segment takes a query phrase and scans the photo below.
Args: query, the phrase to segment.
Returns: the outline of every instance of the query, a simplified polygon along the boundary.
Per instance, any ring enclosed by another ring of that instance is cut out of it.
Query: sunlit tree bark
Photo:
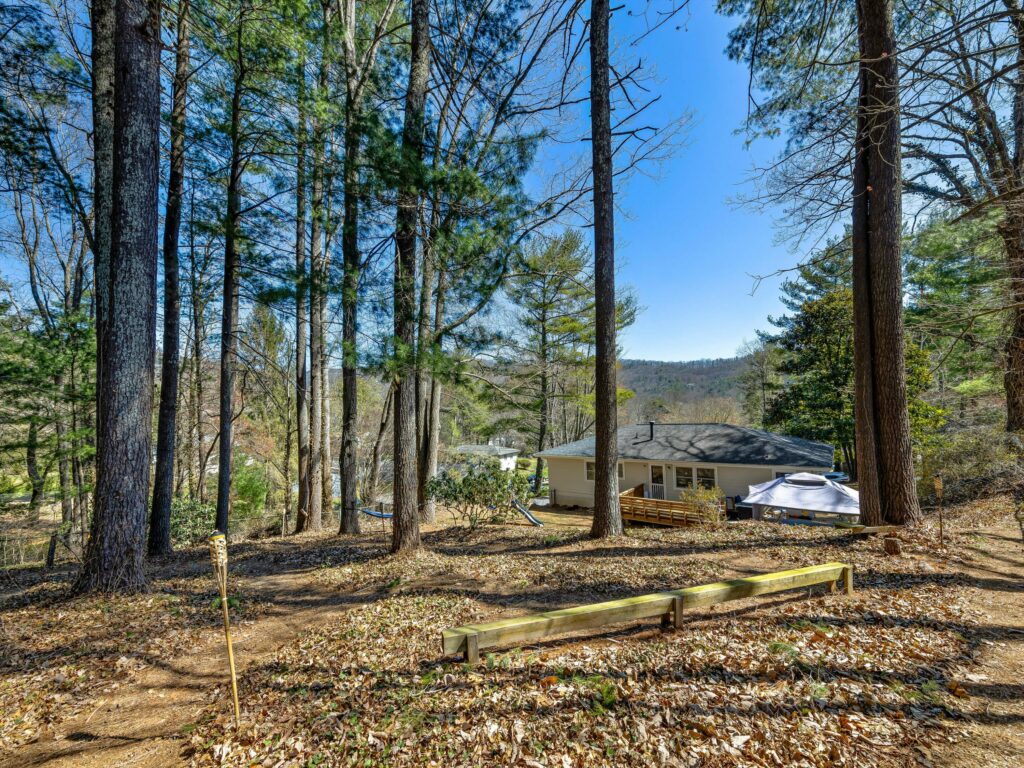
[[[148,509],[155,330],[159,172],[160,78],[160,5],[154,0],[117,0],[113,25],[99,30],[112,39],[96,41],[102,51],[110,43],[113,48],[113,152],[109,260],[105,254],[96,254],[104,263],[98,271],[97,292],[103,292],[103,320],[97,342],[104,372],[97,393],[100,450],[96,462],[95,508],[83,565],[75,586],[77,591],[126,592],[141,590],[145,585],[144,559],[146,522]]]
[[[884,522],[903,524],[919,522],[920,510],[916,494],[906,390],[901,259],[902,211],[898,74],[892,0],[858,0],[858,20],[860,44],[859,89],[853,183],[853,224],[852,229],[854,309],[855,423],[858,477],[862,520],[871,526]]]
[[[403,176],[398,193],[398,208],[396,228],[396,252],[394,276],[394,329],[396,365],[396,383],[394,401],[394,483],[392,552],[416,549],[420,544],[419,515],[417,504],[417,470],[415,346],[416,316],[415,274],[416,270],[416,231],[420,192],[417,180],[423,157],[425,106],[430,65],[429,4],[426,0],[411,0],[411,45],[409,79],[406,95],[402,146]]]
[[[617,454],[616,305],[615,296],[613,171],[609,69],[609,35],[610,13],[608,0],[594,0],[591,5],[590,46],[591,68],[591,115],[594,217],[595,321],[596,354],[595,371],[595,463],[594,516],[590,536],[598,538],[620,535],[623,531],[618,495]]]

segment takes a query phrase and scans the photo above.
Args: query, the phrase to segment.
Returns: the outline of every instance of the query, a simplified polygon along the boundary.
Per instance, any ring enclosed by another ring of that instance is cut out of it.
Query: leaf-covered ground
[[[929,755],[936,744],[957,740],[964,732],[962,705],[971,695],[973,661],[985,633],[966,598],[974,538],[967,532],[950,533],[947,550],[938,553],[933,529],[903,535],[904,557],[885,556],[878,538],[857,538],[832,530],[747,523],[710,530],[637,529],[615,543],[592,543],[579,530],[521,528],[449,529],[429,533],[420,555],[404,558],[384,556],[379,533],[334,548],[312,577],[323,587],[364,596],[341,622],[312,627],[242,676],[243,729],[234,733],[222,690],[191,734],[187,756],[194,765],[678,766],[695,765],[835,766],[904,765]],[[854,563],[858,592],[851,598],[814,589],[725,605],[688,618],[685,630],[663,634],[654,622],[491,653],[477,669],[440,656],[440,631],[446,627],[550,607],[589,602],[834,560]],[[971,509],[971,525],[1004,517],[1006,504]]]
[[[69,597],[73,569],[0,571],[0,766],[57,763],[80,766],[253,765],[543,765],[903,765],[1020,765],[1022,710],[1020,642],[1024,639],[1023,559],[1008,501],[998,499],[951,512],[948,547],[939,552],[933,527],[903,536],[905,556],[886,557],[878,539],[858,539],[834,531],[747,523],[713,530],[634,529],[614,544],[595,544],[577,527],[491,527],[473,532],[441,526],[425,534],[425,551],[412,558],[387,557],[381,529],[355,539],[304,535],[231,546],[233,613],[241,673],[243,730],[231,728],[215,589],[204,549],[185,551],[153,565],[150,592],[128,598]],[[722,606],[688,617],[685,630],[662,634],[656,621],[491,653],[477,669],[440,656],[440,629],[472,621],[649,592],[830,560],[848,560],[858,568],[854,598],[807,590]]]
[[[119,688],[142,670],[174,658],[193,648],[204,633],[219,625],[219,613],[211,609],[218,597],[210,575],[154,579],[151,592],[125,597],[68,597],[68,573],[51,581],[41,581],[5,603],[0,611],[0,754],[39,738],[41,734],[88,709],[100,696],[115,696]],[[258,603],[236,603],[236,617],[249,624],[262,613]]]

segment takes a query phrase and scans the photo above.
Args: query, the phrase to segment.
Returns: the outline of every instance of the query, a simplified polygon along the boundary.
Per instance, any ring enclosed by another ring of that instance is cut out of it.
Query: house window
[[[596,476],[596,466],[594,461],[587,461],[585,464],[585,473],[587,481],[594,481]],[[624,479],[624,465],[620,462],[617,466],[619,471],[617,472],[619,479]]]
[[[696,477],[697,485],[703,488],[712,489],[716,487],[716,472],[714,468],[696,468]]]
[[[680,489],[693,487],[693,469],[689,467],[675,467],[675,487]]]

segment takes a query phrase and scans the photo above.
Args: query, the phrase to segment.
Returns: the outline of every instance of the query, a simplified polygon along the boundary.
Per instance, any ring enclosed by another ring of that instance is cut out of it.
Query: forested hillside
[[[688,361],[666,361],[622,359],[620,370],[620,384],[633,391],[638,398],[688,402],[709,397],[721,397],[736,398],[740,396],[740,377],[747,364],[746,357],[734,357]]]
[[[682,362],[622,359],[620,370],[620,385],[632,391],[635,395],[629,406],[630,415],[641,421],[653,419],[664,421],[720,421],[735,422],[741,420],[741,376],[748,366],[745,356]]]

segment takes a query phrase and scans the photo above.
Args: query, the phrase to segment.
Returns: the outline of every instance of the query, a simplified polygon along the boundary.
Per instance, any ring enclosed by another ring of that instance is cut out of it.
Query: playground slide
[[[532,525],[542,527],[543,523],[533,516],[527,507],[526,507],[517,501],[513,501],[513,505],[519,513],[523,515]]]

